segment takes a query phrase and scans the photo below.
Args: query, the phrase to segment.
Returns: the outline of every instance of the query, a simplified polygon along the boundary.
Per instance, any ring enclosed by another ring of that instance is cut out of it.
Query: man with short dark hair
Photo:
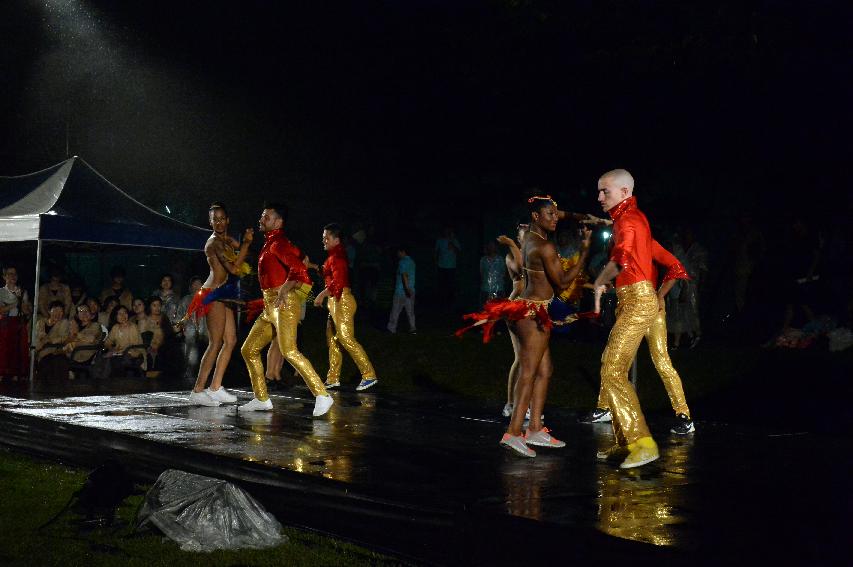
[[[326,331],[327,343],[329,351],[329,370],[325,384],[327,388],[339,387],[341,368],[343,359],[339,344],[348,352],[359,369],[362,379],[356,390],[360,391],[368,389],[377,383],[376,373],[365,351],[355,337],[355,322],[354,317],[357,307],[356,301],[351,292],[350,286],[348,260],[341,238],[341,226],[333,222],[324,227],[322,238],[324,248],[329,254],[322,267],[325,287],[315,300],[314,305],[320,307],[325,299],[329,313]]]
[[[264,233],[265,241],[258,259],[258,279],[263,295],[260,315],[254,323],[241,349],[241,353],[247,366],[255,396],[250,402],[239,407],[239,411],[270,411],[273,407],[267,391],[261,352],[272,340],[273,331],[275,330],[279,348],[283,356],[300,374],[315,398],[314,416],[321,416],[328,412],[333,403],[332,397],[328,395],[323,382],[309,361],[298,349],[296,340],[301,311],[312,286],[301,251],[286,238],[283,229],[286,219],[286,208],[279,204],[266,204],[259,219],[259,228]]]

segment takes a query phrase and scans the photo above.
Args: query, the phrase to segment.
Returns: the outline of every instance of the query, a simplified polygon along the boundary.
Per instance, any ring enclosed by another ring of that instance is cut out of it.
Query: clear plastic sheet
[[[212,551],[217,549],[270,548],[286,542],[288,538],[281,534],[281,524],[244,490],[226,481],[170,469],[162,473],[146,495],[137,519],[139,529],[149,523],[154,525],[186,551]]]

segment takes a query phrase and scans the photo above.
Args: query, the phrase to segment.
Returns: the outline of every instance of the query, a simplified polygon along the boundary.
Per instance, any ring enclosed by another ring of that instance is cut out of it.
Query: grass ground
[[[399,565],[399,561],[372,552],[351,544],[290,528],[283,529],[289,542],[269,550],[217,551],[202,554],[181,551],[174,542],[150,531],[134,533],[130,526],[143,496],[138,495],[127,498],[118,511],[121,527],[81,530],[80,517],[70,511],[44,529],[39,528],[62,508],[85,482],[88,471],[59,464],[50,463],[0,449],[0,564],[10,566],[75,565],[96,566],[126,565],[130,566],[187,565],[227,566],[240,565],[336,566],[341,565]]]

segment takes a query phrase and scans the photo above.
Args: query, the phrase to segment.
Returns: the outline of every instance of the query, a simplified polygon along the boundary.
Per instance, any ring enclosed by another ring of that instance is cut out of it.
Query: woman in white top
[[[6,266],[2,273],[5,284],[0,290],[0,382],[6,377],[15,379],[28,376],[29,347],[28,334],[28,319],[32,312],[32,307],[27,292],[18,285],[18,275],[15,267]]]

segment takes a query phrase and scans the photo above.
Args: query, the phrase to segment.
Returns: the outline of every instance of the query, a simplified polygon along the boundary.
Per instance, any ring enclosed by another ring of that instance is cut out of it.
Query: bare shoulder
[[[545,240],[534,243],[533,249],[539,257],[544,258],[548,258],[553,256],[557,254],[557,249],[555,244],[549,240]]]
[[[214,236],[210,236],[206,242],[204,250],[206,254],[211,255],[216,255],[222,251],[224,247],[222,241]]]

